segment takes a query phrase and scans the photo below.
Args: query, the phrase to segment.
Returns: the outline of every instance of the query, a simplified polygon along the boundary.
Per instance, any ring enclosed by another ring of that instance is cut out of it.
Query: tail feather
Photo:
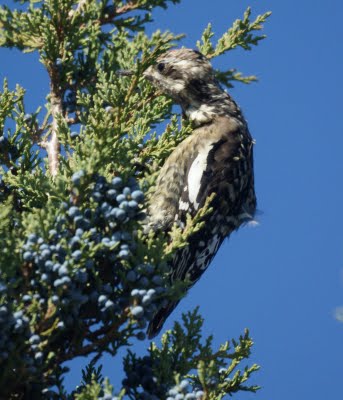
[[[153,318],[150,322],[147,330],[148,338],[151,339],[158,335],[162,328],[166,320],[179,303],[179,301],[175,301],[177,302],[171,302],[167,304],[167,306],[160,309],[156,312]]]

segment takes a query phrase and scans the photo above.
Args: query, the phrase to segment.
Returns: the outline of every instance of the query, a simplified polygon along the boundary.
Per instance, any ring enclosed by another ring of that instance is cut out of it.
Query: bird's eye
[[[165,64],[163,63],[159,63],[157,66],[158,71],[161,72],[165,69]]]

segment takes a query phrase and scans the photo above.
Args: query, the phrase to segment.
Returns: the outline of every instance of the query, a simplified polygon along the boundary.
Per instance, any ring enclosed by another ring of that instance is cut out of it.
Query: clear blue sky
[[[258,203],[261,214],[258,228],[243,228],[226,241],[209,270],[169,319],[166,328],[170,328],[181,313],[198,305],[205,320],[204,334],[214,334],[217,344],[242,333],[245,327],[249,328],[255,341],[253,360],[263,367],[254,380],[264,387],[257,395],[245,394],[235,396],[241,400],[262,399],[288,400],[292,399],[333,400],[343,399],[343,325],[334,319],[334,309],[343,304],[343,229],[341,209],[343,204],[343,159],[342,155],[343,137],[342,117],[343,63],[342,45],[343,31],[343,4],[342,0],[265,1],[249,0],[195,0],[155,12],[155,21],[149,28],[149,32],[158,29],[186,33],[185,46],[192,47],[209,21],[218,35],[226,30],[234,19],[241,16],[248,5],[252,6],[254,15],[270,10],[274,13],[264,27],[268,38],[250,53],[236,50],[216,60],[215,65],[222,68],[235,67],[248,74],[257,74],[261,82],[248,86],[238,85],[231,93],[241,106],[249,122],[251,132],[256,140],[255,168]],[[48,87],[47,76],[38,63],[36,55],[21,55],[15,51],[0,49],[0,80],[7,76],[12,88],[17,81],[27,89],[27,103],[33,105],[31,111],[44,102]],[[105,372],[116,380],[118,361],[105,358]],[[72,375],[67,379],[68,385],[77,384],[80,376],[78,368],[74,366]],[[137,344],[138,351],[142,351],[142,344]]]

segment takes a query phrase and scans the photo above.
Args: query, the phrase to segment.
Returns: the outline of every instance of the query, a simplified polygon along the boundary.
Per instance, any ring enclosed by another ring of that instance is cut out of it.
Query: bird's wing
[[[199,128],[193,135],[196,142],[196,151],[188,161],[183,188],[179,202],[179,219],[185,220],[187,213],[194,215],[204,205],[207,198],[210,194],[215,193],[217,198],[214,203],[216,209],[221,209],[227,215],[240,213],[241,200],[246,194],[246,190],[251,186],[252,172],[252,139],[246,128],[233,123],[228,119],[224,117],[218,119],[217,123]]]

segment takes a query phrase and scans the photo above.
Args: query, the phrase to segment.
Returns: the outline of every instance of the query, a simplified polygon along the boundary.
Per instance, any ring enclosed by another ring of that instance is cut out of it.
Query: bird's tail
[[[176,302],[169,302],[166,307],[164,307],[158,310],[155,314],[153,318],[150,322],[147,330],[148,338],[151,339],[155,337],[161,330],[165,322],[168,317],[176,307],[178,305],[179,301],[174,301]]]

